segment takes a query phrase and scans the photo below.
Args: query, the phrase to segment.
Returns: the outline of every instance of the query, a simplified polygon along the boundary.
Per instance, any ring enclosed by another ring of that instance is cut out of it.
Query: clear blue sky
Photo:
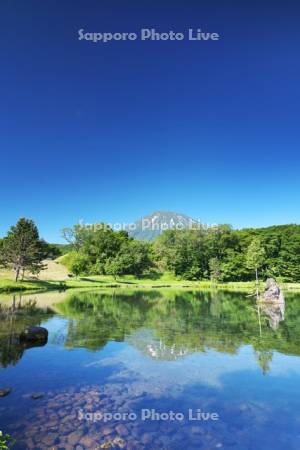
[[[208,223],[230,223],[237,227],[299,222],[300,66],[300,4],[296,1],[262,1],[192,0],[152,1],[98,0],[76,1],[2,0],[0,5],[1,25],[1,84],[0,139],[1,161],[0,192],[0,236],[21,216],[35,219],[43,237],[51,241],[59,241],[61,228],[83,219],[87,222],[100,221],[130,221],[158,209],[173,210],[185,213]],[[166,31],[186,32],[188,28],[200,28],[204,31],[218,32],[222,37],[219,42],[168,41],[92,43],[78,40],[78,29],[96,32],[138,32],[143,27]]]

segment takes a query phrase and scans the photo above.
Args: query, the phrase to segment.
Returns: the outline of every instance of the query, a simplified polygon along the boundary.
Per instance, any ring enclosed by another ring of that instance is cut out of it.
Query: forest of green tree
[[[122,275],[132,275],[139,277],[146,274],[168,272],[180,278],[190,280],[201,280],[210,279],[221,282],[234,281],[251,281],[257,276],[262,279],[272,277],[285,282],[300,282],[300,225],[283,225],[264,228],[233,229],[230,225],[223,225],[186,230],[166,230],[153,243],[135,240],[128,235],[127,231],[116,231],[103,224],[90,228],[77,225],[63,230],[63,235],[67,243],[66,246],[47,244],[39,238],[38,230],[34,223],[25,219],[20,219],[18,223],[10,229],[7,236],[0,241],[0,264],[14,268],[18,274],[24,270],[43,270],[42,262],[44,258],[55,258],[64,254],[62,261],[74,276],[95,275],[112,275],[116,277]]]
[[[221,225],[215,227],[199,230],[165,231],[154,243],[155,254],[161,267],[166,270],[172,270],[175,274],[187,279],[202,279],[213,277],[223,281],[245,281],[253,279],[253,271],[255,264],[249,264],[251,257],[250,252],[256,245],[258,254],[257,268],[261,277],[274,277],[283,281],[296,282],[300,281],[300,225],[286,225],[263,228],[234,230],[230,225]]]

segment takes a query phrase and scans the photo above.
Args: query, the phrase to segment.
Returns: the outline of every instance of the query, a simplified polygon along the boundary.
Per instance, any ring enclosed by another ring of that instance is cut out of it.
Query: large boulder
[[[36,343],[44,345],[48,340],[48,330],[42,327],[36,326],[31,326],[27,328],[21,333],[20,337],[20,341],[24,343]]]
[[[274,279],[270,278],[269,278],[266,283],[266,289],[262,296],[260,300],[264,302],[280,304],[284,304],[284,297],[282,292],[279,286]]]
[[[11,390],[11,388],[2,388],[4,389],[0,389],[0,397],[4,397],[10,394]]]

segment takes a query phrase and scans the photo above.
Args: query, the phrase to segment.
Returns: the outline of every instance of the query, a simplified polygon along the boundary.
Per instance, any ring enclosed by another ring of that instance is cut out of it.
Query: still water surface
[[[286,294],[285,308],[257,308],[253,300],[243,294],[234,292],[140,291],[123,291],[98,291],[37,294],[1,298],[0,323],[0,388],[11,388],[11,394],[0,398],[0,429],[11,434],[17,440],[14,449],[93,449],[100,448],[196,450],[201,449],[300,449],[300,294]],[[25,348],[18,341],[19,334],[27,325],[41,325],[49,331],[48,343],[44,347]],[[120,414],[104,423],[102,413]],[[163,420],[162,413],[169,414],[168,420]],[[172,420],[172,413],[177,413],[178,420]],[[32,400],[31,394],[38,394],[38,399]],[[199,415],[199,410],[210,415]]]

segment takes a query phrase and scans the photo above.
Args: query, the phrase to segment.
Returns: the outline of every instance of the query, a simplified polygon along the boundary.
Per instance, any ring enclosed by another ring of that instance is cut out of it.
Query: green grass
[[[53,261],[47,261],[47,269],[41,272],[39,279],[34,279],[30,278],[23,281],[15,282],[13,272],[6,270],[0,270],[0,293],[23,291],[38,291],[57,290],[73,288],[150,288],[166,288],[199,289],[209,289],[214,288],[232,290],[236,290],[252,292],[254,288],[254,282],[239,282],[219,283],[213,287],[209,280],[205,281],[190,281],[177,278],[172,273],[167,273],[161,274],[155,273],[150,276],[145,276],[138,278],[131,275],[117,277],[116,281],[113,276],[90,276],[75,278],[68,277],[68,270],[61,264],[60,259]],[[294,290],[300,289],[300,284],[292,283],[282,284],[283,289]],[[264,289],[264,283],[261,283],[261,289]]]
[[[12,280],[6,279],[0,279],[0,293],[4,292],[5,293],[9,292],[28,291],[44,290],[57,289],[61,289],[63,283],[55,282],[38,280],[30,281],[20,281],[16,282]]]
[[[117,281],[111,276],[96,276],[76,278],[71,278],[63,280],[42,280],[20,281],[16,282],[10,279],[0,279],[0,292],[14,292],[19,291],[42,290],[78,288],[123,288],[190,288],[207,289],[212,287],[210,281],[204,281],[200,282],[181,280],[174,278],[167,274],[163,274],[162,276],[153,278],[149,277],[136,278],[132,276],[125,276],[117,277]],[[217,288],[246,289],[253,287],[253,283],[227,283],[218,285]]]
[[[245,290],[249,292],[253,290],[254,284],[250,282],[222,283],[212,286],[211,281],[191,281],[181,280],[173,278],[168,275],[163,275],[156,279],[144,277],[138,279],[132,276],[126,276],[118,277],[116,281],[112,276],[101,276],[74,278],[59,281],[45,280],[20,281],[16,282],[8,279],[0,279],[0,293],[9,292],[43,290],[41,291],[52,290],[57,290],[75,288],[136,288],[151,288],[156,289],[171,288],[194,289],[209,289],[213,288],[235,290]]]

